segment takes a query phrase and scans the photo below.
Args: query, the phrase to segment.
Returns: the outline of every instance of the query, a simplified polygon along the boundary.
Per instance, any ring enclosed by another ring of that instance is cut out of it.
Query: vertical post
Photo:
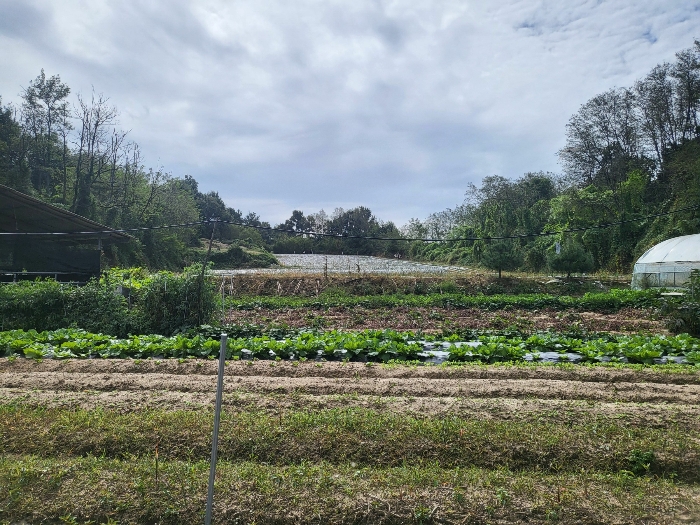
[[[219,219],[217,218],[213,218],[208,221],[213,223],[212,230],[207,252],[206,256],[202,265],[202,269],[199,281],[198,304],[198,315],[197,319],[199,324],[202,325],[202,303],[203,285],[206,268],[211,252],[215,231],[216,225]]]
[[[221,289],[221,313],[222,311],[221,325],[224,326],[226,322],[225,308],[224,304],[225,298],[225,284],[226,276],[224,275],[222,276]]]
[[[227,342],[227,334],[221,334],[218,375],[213,434],[212,439],[212,446],[210,470],[205,519],[205,525],[211,525],[212,515],[214,486],[217,457],[218,438],[223,390],[223,381]]]

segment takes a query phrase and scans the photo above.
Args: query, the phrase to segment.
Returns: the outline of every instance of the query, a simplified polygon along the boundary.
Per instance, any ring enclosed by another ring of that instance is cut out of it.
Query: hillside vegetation
[[[564,174],[533,172],[516,178],[497,175],[485,177],[480,186],[465,183],[465,201],[454,208],[434,213],[423,221],[414,218],[402,228],[376,217],[368,207],[337,208],[331,213],[296,210],[275,229],[253,212],[244,213],[225,204],[216,191],[201,193],[197,180],[189,175],[180,176],[144,167],[140,148],[117,128],[118,111],[104,95],[78,96],[73,110],[69,102],[71,90],[57,75],[48,77],[43,72],[23,90],[21,107],[0,106],[0,183],[115,228],[152,227],[217,219],[220,223],[134,233],[137,241],[107,250],[108,263],[174,269],[193,263],[202,239],[213,238],[232,247],[229,254],[214,257],[227,267],[268,266],[273,260],[268,253],[320,253],[401,256],[459,264],[478,264],[497,271],[520,269],[539,271],[547,269],[564,274],[603,270],[628,273],[634,260],[654,243],[670,237],[700,232],[700,169],[700,43],[678,52],[673,62],[659,64],[631,86],[611,89],[588,100],[570,119],[565,131],[567,145],[558,153]],[[427,243],[410,239],[439,239],[443,243]],[[523,235],[515,240],[498,238]]]

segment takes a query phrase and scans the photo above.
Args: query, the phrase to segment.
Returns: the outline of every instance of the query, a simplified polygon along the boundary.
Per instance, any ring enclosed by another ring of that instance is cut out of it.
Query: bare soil
[[[231,295],[301,296],[313,297],[328,291],[340,291],[352,295],[412,294],[436,293],[453,291],[470,294],[483,293],[487,294],[498,293],[518,294],[523,293],[582,294],[588,291],[602,291],[629,286],[631,275],[566,279],[554,279],[550,276],[504,273],[502,279],[498,279],[497,273],[474,269],[451,270],[441,275],[420,273],[409,275],[398,272],[393,274],[379,273],[364,273],[368,268],[362,263],[360,274],[346,271],[356,269],[355,262],[340,263],[342,271],[335,274],[330,266],[328,275],[323,276],[323,262],[316,270],[319,275],[309,275],[308,270],[301,269],[296,275],[290,267],[281,273],[255,272],[234,275],[221,272],[215,277],[218,287]],[[391,259],[383,262],[390,263],[396,262]],[[355,257],[348,256],[349,261]]]
[[[516,420],[543,417],[565,423],[588,417],[612,418],[644,426],[659,427],[677,426],[700,431],[700,374],[665,373],[660,371],[585,367],[533,366],[528,367],[482,366],[445,367],[369,366],[358,363],[332,363],[248,362],[234,361],[226,365],[224,406],[230,411],[259,409],[275,411],[300,408],[315,409],[355,406],[422,416],[456,415],[484,419]],[[138,360],[95,360],[41,361],[0,359],[0,398],[5,402],[34,406],[76,408],[105,408],[123,411],[150,409],[187,410],[212,409],[214,401],[217,363],[212,361]]]
[[[539,421],[558,426],[588,424],[593,433],[609,424],[687,435],[692,455],[700,432],[700,374],[674,370],[565,366],[369,366],[359,363],[310,362],[230,361],[226,367],[224,406],[227,414],[249,411],[281,415],[286,411],[357,407],[384,413],[529,423]],[[700,494],[696,483],[670,482],[655,476],[618,481],[609,474],[559,472],[480,470],[473,480],[455,482],[458,470],[431,469],[429,478],[409,483],[410,477],[424,472],[425,466],[375,470],[348,465],[271,465],[266,458],[264,463],[220,462],[217,478],[216,522],[269,523],[551,523],[554,515],[557,523],[699,523]],[[97,456],[44,458],[5,455],[0,476],[18,497],[0,497],[10,523],[44,523],[52,516],[74,515],[97,523],[105,516],[116,516],[119,523],[144,523],[175,509],[178,516],[167,523],[193,523],[203,515],[207,463],[162,458],[160,476],[151,455],[114,460]],[[111,410],[122,413],[152,409],[210,411],[214,405],[217,363],[209,360],[16,360],[0,359],[0,403],[42,408]],[[418,521],[417,514],[429,510],[432,521]],[[9,417],[10,432],[18,423]],[[44,440],[42,431],[31,433]]]
[[[374,309],[359,307],[331,307],[323,308],[233,310],[226,313],[226,322],[240,324],[251,323],[265,326],[282,325],[298,328],[313,326],[331,329],[380,329],[436,331],[447,329],[475,329],[484,330],[517,329],[525,332],[550,330],[562,332],[569,332],[575,329],[592,332],[628,333],[649,332],[659,334],[667,333],[662,319],[656,317],[648,310],[627,308],[615,313],[583,312],[572,310],[545,309],[533,311],[513,309],[489,311],[475,308],[458,309],[405,307]]]

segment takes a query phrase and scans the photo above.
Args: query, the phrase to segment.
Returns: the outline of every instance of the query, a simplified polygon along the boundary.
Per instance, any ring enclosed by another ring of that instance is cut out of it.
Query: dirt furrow
[[[673,403],[694,405],[700,403],[700,385],[671,385],[667,384],[619,382],[613,383],[539,379],[492,379],[372,378],[280,377],[232,376],[225,380],[225,392],[242,392],[319,395],[352,394],[377,396],[485,398],[509,398],[522,399],[534,397],[545,399],[629,402]],[[176,375],[157,373],[142,374],[130,373],[109,374],[101,373],[68,373],[56,372],[10,373],[0,373],[0,387],[9,389],[75,391],[130,391],[213,392],[215,388],[215,375]]]
[[[354,407],[371,409],[381,413],[405,414],[420,417],[455,416],[482,420],[529,421],[540,419],[570,424],[592,419],[612,420],[635,427],[664,428],[674,426],[700,433],[700,406],[672,403],[628,403],[581,400],[491,398],[423,397],[391,396],[387,397],[353,394],[337,394],[323,395],[229,392],[224,395],[223,404],[226,410],[232,413],[259,410],[275,413],[287,410],[319,410]],[[174,392],[163,390],[137,391],[75,391],[13,388],[0,388],[0,399],[7,403],[39,408],[94,409],[98,407],[123,413],[144,410],[213,410],[215,396],[213,392]]]
[[[496,365],[428,366],[368,366],[362,363],[265,361],[227,361],[225,371],[227,377],[289,378],[364,379],[382,378],[415,379],[476,379],[503,380],[510,379],[589,382],[596,383],[655,383],[667,385],[700,385],[700,371],[683,373],[653,369],[612,368],[571,365],[523,366]],[[139,359],[84,359],[35,361],[30,359],[17,359],[13,361],[0,358],[0,379],[7,374],[11,376],[41,372],[103,374],[107,376],[127,374],[162,374],[178,376],[213,376],[217,374],[217,362],[213,360]]]

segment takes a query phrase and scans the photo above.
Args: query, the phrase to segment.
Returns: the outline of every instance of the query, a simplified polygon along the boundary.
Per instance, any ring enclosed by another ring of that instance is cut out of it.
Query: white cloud
[[[59,73],[75,92],[103,91],[121,111],[121,123],[141,145],[148,162],[165,166],[176,175],[193,174],[205,190],[216,189],[235,207],[254,210],[273,223],[284,219],[297,207],[309,212],[365,204],[383,218],[399,222],[458,204],[468,183],[495,173],[512,178],[534,170],[558,170],[555,153],[563,145],[564,127],[571,114],[589,98],[610,87],[630,84],[661,60],[672,60],[675,52],[692,44],[700,23],[700,1],[686,0],[663,3],[653,0],[540,0],[409,2],[370,0],[343,1],[247,2],[172,0],[168,2],[69,0],[62,2],[0,0],[0,43],[2,47],[0,89],[4,102],[16,100],[18,91],[44,67],[48,75]]]

